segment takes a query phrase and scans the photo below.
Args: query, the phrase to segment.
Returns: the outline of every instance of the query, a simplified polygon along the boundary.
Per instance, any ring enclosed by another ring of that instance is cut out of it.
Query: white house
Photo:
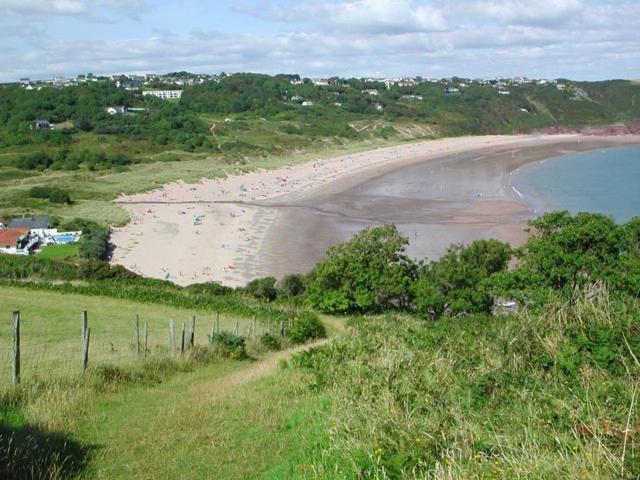
[[[105,109],[106,113],[110,115],[126,115],[127,113],[127,109],[123,106],[115,106],[117,107],[110,106]]]
[[[182,90],[147,90],[142,92],[144,96],[154,96],[163,99],[177,99],[181,98]]]
[[[28,255],[38,242],[38,236],[30,237],[28,229],[20,228],[7,228],[0,230],[0,253],[16,255]]]

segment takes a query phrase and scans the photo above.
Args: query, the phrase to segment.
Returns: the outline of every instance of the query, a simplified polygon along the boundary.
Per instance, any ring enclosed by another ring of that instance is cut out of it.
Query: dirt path
[[[331,339],[322,339],[311,343],[294,347],[271,354],[263,359],[257,361],[248,367],[214,378],[207,382],[201,382],[193,385],[190,391],[189,398],[198,398],[198,404],[209,404],[220,400],[236,391],[240,388],[248,384],[274,374],[277,370],[281,362],[290,358],[295,354],[317,347],[327,344]]]
[[[176,376],[157,386],[129,389],[97,399],[84,423],[84,442],[100,446],[86,473],[86,478],[223,478],[209,475],[212,467],[227,472],[224,478],[246,478],[248,473],[265,468],[286,453],[285,445],[290,445],[292,440],[284,434],[270,432],[271,425],[281,422],[293,406],[309,398],[303,394],[292,393],[290,384],[291,372],[279,375],[279,364],[294,354],[329,343],[329,338],[269,354],[254,362],[223,362]],[[334,333],[342,328],[329,318],[327,327]],[[248,457],[253,456],[254,460],[245,464],[234,462],[239,456]],[[238,449],[249,449],[252,453],[239,453]],[[272,450],[269,446],[274,442],[280,445]]]

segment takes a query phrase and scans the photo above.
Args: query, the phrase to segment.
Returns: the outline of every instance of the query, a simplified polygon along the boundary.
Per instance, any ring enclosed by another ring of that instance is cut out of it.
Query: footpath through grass
[[[83,476],[87,478],[137,478],[162,479],[185,478],[223,478],[228,479],[305,477],[304,454],[324,439],[315,435],[323,430],[329,404],[327,397],[315,395],[307,389],[300,373],[292,370],[278,371],[279,361],[289,356],[291,350],[269,355],[258,362],[229,362],[175,377],[167,382],[152,388],[140,387],[89,399],[87,413],[78,424],[76,438],[84,444],[96,446],[95,453]]]

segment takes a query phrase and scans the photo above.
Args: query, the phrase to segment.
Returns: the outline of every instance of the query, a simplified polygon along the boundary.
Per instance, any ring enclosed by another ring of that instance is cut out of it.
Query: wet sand
[[[327,247],[348,239],[361,229],[393,222],[410,241],[408,254],[417,259],[436,260],[453,243],[466,243],[483,238],[497,238],[516,246],[526,240],[525,223],[534,216],[532,209],[510,184],[511,173],[525,164],[566,154],[639,142],[638,137],[578,137],[550,139],[545,144],[494,146],[436,158],[354,179],[336,180],[330,189],[309,195],[303,200],[288,202],[270,202],[270,207],[278,210],[277,220],[268,230],[260,255],[263,259],[263,269],[257,274],[281,277],[286,274],[307,272],[324,257]]]

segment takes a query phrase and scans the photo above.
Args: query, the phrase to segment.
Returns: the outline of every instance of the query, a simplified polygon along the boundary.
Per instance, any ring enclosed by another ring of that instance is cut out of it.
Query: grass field
[[[69,244],[67,245],[49,245],[42,249],[42,251],[38,254],[40,258],[46,258],[50,259],[55,258],[62,259],[77,256],[79,248],[79,244]]]
[[[71,377],[81,372],[81,312],[87,309],[89,326],[91,330],[90,355],[90,365],[103,364],[127,365],[138,360],[135,345],[136,315],[139,319],[141,343],[143,342],[145,322],[149,324],[148,343],[148,356],[162,356],[170,353],[169,319],[174,319],[178,343],[183,322],[188,325],[192,315],[196,316],[195,344],[207,344],[212,323],[216,320],[216,313],[193,310],[183,310],[166,306],[131,302],[102,297],[94,297],[27,290],[18,288],[2,287],[0,291],[0,315],[4,320],[0,322],[0,385],[6,386],[11,380],[11,354],[12,350],[11,311],[18,310],[21,315],[21,350],[22,378],[26,381],[37,378],[44,379]],[[237,320],[240,332],[245,334],[251,320],[222,314],[220,318],[220,330],[233,331]]]
[[[347,330],[344,318],[323,318],[334,338],[277,352],[263,351],[250,360],[185,361],[172,366],[155,357],[133,362],[117,378],[95,366],[83,377],[28,384],[17,390],[6,389],[0,397],[0,435],[12,435],[15,445],[12,460],[34,469],[18,478],[146,479],[209,478],[309,479],[411,478],[456,479],[638,478],[638,370],[637,312],[632,305],[613,304],[604,296],[570,305],[554,304],[539,314],[520,313],[512,316],[448,318],[427,322],[403,314],[352,318]],[[79,308],[92,298],[39,294],[32,312],[66,318],[55,302]],[[0,304],[11,308],[12,297],[23,293],[9,288]],[[79,325],[74,321],[66,324],[69,335],[79,337]],[[144,314],[168,315],[167,309],[151,307]],[[121,302],[103,304],[105,311],[123,307]],[[143,310],[134,304],[126,306],[130,315]],[[125,340],[131,324],[121,327]],[[627,339],[618,346],[616,338]]]

